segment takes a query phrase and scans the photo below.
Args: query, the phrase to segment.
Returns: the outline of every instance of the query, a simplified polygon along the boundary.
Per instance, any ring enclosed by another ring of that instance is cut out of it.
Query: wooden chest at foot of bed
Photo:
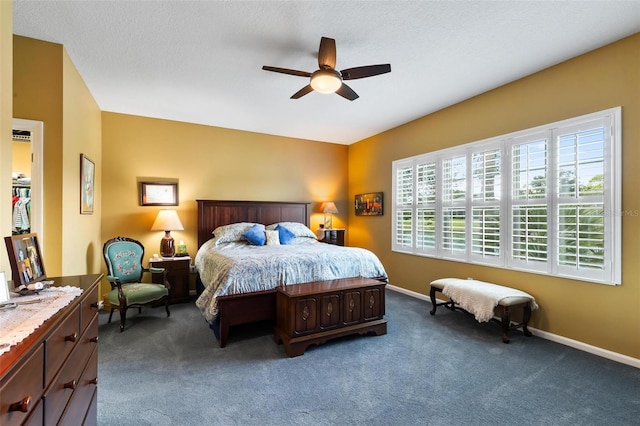
[[[276,294],[277,302],[277,320],[274,338],[277,343],[283,343],[286,354],[290,357],[302,355],[309,345],[325,343],[328,339],[354,334],[363,334],[371,332],[377,335],[387,334],[386,322],[383,318],[385,311],[385,283],[375,279],[357,277],[299,284],[279,287]]]

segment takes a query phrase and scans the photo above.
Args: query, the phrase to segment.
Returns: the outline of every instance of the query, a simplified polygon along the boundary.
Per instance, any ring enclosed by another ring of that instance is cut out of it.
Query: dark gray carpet
[[[161,308],[130,312],[126,332],[119,333],[118,320],[106,325],[107,314],[100,314],[98,425],[417,425],[484,425],[507,424],[542,425],[637,425],[640,417],[640,370],[534,336],[528,339],[519,331],[513,331],[510,345],[501,343],[499,325],[492,323],[479,324],[469,315],[440,308],[434,317],[429,315],[430,303],[387,290],[388,335],[382,336],[353,336],[310,347],[302,357],[287,358],[282,347],[274,344],[270,324],[233,328],[227,348],[221,349],[197,308],[192,304],[172,305],[170,319]]]

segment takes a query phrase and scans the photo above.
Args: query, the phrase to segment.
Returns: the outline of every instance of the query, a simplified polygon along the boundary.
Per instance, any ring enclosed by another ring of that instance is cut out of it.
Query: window
[[[393,162],[393,188],[392,207],[394,219],[392,249],[398,252],[495,266],[609,284],[621,284],[621,107],[600,112],[457,147],[400,160]]]

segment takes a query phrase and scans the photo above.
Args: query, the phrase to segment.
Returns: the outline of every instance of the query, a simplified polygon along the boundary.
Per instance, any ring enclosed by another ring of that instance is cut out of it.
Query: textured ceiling
[[[640,31],[640,1],[221,1],[13,1],[14,34],[63,44],[101,110],[348,145]],[[262,71],[263,64],[312,72],[317,69],[317,52],[321,36],[337,39],[337,69],[390,62],[392,73],[348,82],[361,98],[351,102],[335,94],[325,95],[313,92],[295,101],[288,98],[309,82],[307,78]]]

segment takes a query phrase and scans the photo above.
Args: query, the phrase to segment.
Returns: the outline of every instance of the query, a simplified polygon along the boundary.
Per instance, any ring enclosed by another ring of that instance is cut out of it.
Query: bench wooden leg
[[[510,311],[508,306],[502,306],[502,316],[501,320],[502,326],[502,339],[504,343],[509,343],[510,341],[508,334],[510,327]]]
[[[431,315],[435,315],[436,311],[437,304],[436,301],[436,287],[431,286],[430,291],[430,297],[432,304],[432,309],[430,312]]]
[[[501,321],[502,329],[502,339],[504,343],[509,343],[510,339],[508,335],[509,330],[513,328],[519,328],[521,327],[525,336],[530,337],[532,336],[532,333],[528,330],[527,326],[529,321],[531,317],[531,306],[527,303],[523,305],[523,318],[521,324],[514,324],[512,327],[510,320],[510,310],[508,306],[502,306],[502,317]]]
[[[529,321],[531,317],[531,308],[529,303],[526,303],[524,307],[523,316],[523,322],[522,326],[524,335],[528,337],[532,337],[532,333],[528,330],[527,326]]]
[[[457,309],[464,311],[463,309],[456,306],[454,301],[452,300],[439,303],[436,302],[436,292],[441,292],[441,289],[432,286],[430,289],[430,298],[433,306],[430,312],[431,315],[435,315],[437,306],[443,306],[448,309],[454,311]]]

